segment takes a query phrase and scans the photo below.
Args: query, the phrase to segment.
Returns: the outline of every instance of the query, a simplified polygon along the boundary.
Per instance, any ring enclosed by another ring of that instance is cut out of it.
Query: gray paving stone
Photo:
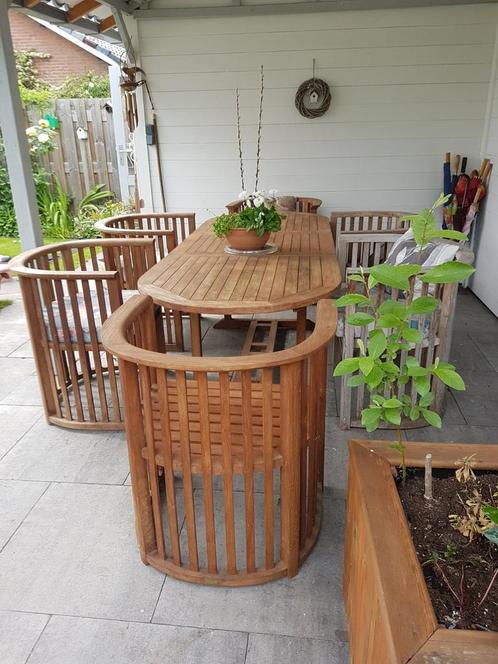
[[[244,664],[247,640],[247,635],[239,632],[215,631],[170,626],[53,616],[30,657],[29,664],[111,664],[205,664]]]
[[[40,407],[4,405],[0,404],[0,419],[1,423],[0,442],[0,460],[42,416],[43,412]]]
[[[265,662],[273,664],[320,664],[348,664],[348,645],[335,639],[332,641],[286,637],[262,634],[250,634],[247,655],[245,664],[261,664]]]
[[[0,551],[28,513],[44,492],[48,486],[48,483],[42,482],[29,482],[5,480],[0,480],[0,504],[2,507],[0,511]]]
[[[1,403],[15,405],[43,406],[37,377],[34,373],[17,381],[16,381],[8,393],[1,401]],[[14,358],[7,358],[8,360],[22,362],[34,362],[30,359]]]
[[[38,396],[38,386],[34,375],[35,367],[33,359],[0,357],[0,376],[2,376],[0,383],[0,403],[9,403],[19,405],[41,405],[41,401]],[[32,383],[27,383],[33,386],[30,390],[23,389],[14,400],[10,399],[11,395],[17,392],[25,383],[28,379],[32,379]],[[35,392],[37,399],[33,399],[33,392]],[[36,391],[33,389],[36,384]],[[22,400],[23,395],[26,399]]]
[[[0,356],[7,356],[28,340],[29,336],[25,319],[23,306],[21,300],[14,300],[12,304],[0,311]],[[5,299],[13,299],[4,296],[3,289],[0,294],[0,298]]]
[[[466,384],[466,391],[452,391],[454,397],[457,404],[465,419],[469,425],[486,426],[498,426],[498,373],[493,371],[487,372],[464,371],[460,372]]]
[[[13,351],[9,354],[9,358],[10,357],[33,358],[33,351],[31,343],[28,339],[27,341],[23,343],[19,346]]]
[[[164,579],[163,575],[141,562],[135,537],[130,488],[125,486],[106,486],[71,484],[55,484],[50,486],[0,554],[0,609],[148,622],[151,618]]]
[[[58,427],[48,425],[43,417],[29,431],[0,461],[0,478],[66,482],[117,484],[123,484],[129,471],[127,450],[124,432],[107,432],[71,431]]]
[[[153,619],[154,623],[182,625],[194,625],[205,628],[255,632],[324,639],[334,638],[335,630],[345,630],[345,621],[342,603],[342,548],[344,509],[344,502],[325,499],[322,532],[316,547],[294,579],[284,579],[258,586],[241,588],[226,588],[189,585],[168,577],[165,582]]]
[[[25,664],[36,642],[46,625],[49,619],[49,615],[23,613],[0,611],[0,661],[3,664]]]
[[[441,429],[430,428],[407,431],[407,439],[411,441],[446,442],[473,443],[483,443],[498,444],[498,425],[494,427],[444,424]]]
[[[489,371],[494,369],[479,346],[473,341],[473,336],[466,331],[462,332],[457,330],[453,333],[453,337],[451,342],[450,361],[457,366],[459,371],[465,370],[480,371]]]
[[[491,331],[484,327],[483,329],[472,331],[470,335],[472,339],[481,352],[495,371],[498,371],[498,336],[495,330]]]

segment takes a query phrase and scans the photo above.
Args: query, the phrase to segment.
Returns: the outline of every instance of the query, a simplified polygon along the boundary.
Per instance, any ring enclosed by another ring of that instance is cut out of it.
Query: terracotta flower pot
[[[241,228],[231,230],[227,235],[226,238],[230,247],[237,250],[244,251],[253,251],[263,249],[269,238],[270,234],[269,232],[265,233],[261,236],[258,236],[254,230],[248,230]]]

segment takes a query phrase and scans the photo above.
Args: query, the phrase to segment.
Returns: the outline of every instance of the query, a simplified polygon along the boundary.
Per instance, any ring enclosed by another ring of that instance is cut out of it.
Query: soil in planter
[[[473,490],[478,488],[486,503],[492,503],[491,496],[498,488],[498,473],[476,472],[477,479],[462,483],[456,481],[454,472],[436,470],[433,474],[433,501],[427,501],[424,497],[424,479],[423,470],[409,470],[409,476],[404,487],[399,484],[398,488],[418,557],[423,569],[430,597],[439,623],[449,628],[487,630],[498,631],[498,575],[494,581],[485,600],[481,602],[498,567],[498,547],[482,535],[476,534],[471,542],[450,524],[449,514],[465,515],[459,496],[464,503],[473,496]]]

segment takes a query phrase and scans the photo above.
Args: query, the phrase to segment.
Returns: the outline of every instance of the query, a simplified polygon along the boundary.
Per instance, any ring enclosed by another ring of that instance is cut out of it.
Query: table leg
[[[190,313],[191,340],[192,356],[198,357],[202,357],[202,338],[201,333],[200,314],[196,313]]]
[[[297,312],[296,325],[296,343],[298,344],[304,341],[306,337],[306,330],[307,322],[306,315],[307,311],[306,307],[302,307],[304,308],[297,309],[296,314]]]

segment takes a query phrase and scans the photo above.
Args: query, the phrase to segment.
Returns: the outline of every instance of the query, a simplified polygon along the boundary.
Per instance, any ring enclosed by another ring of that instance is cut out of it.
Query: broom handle
[[[458,174],[460,165],[461,155],[458,154],[454,156],[452,172]]]
[[[485,168],[481,179],[482,179],[483,184],[487,184],[492,168],[492,163],[488,161],[488,162]]]
[[[489,159],[483,159],[479,172],[479,178],[482,180],[484,172],[486,168],[490,161]]]

